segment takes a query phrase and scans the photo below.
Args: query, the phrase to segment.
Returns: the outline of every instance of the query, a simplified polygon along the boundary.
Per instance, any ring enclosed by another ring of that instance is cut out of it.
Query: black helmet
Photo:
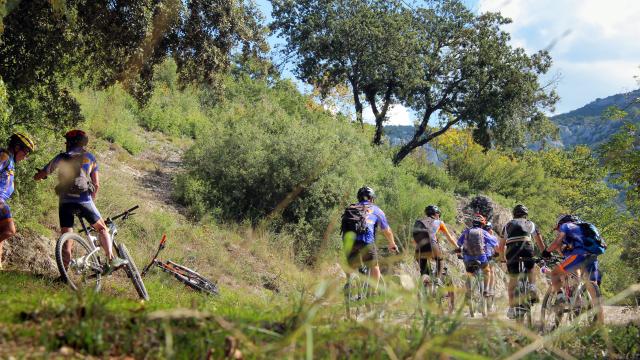
[[[579,221],[579,218],[574,215],[568,214],[563,214],[558,217],[556,228],[557,229],[559,229],[562,224],[569,223],[574,223]]]
[[[472,219],[472,226],[475,227],[484,227],[487,223],[487,222],[486,218],[482,215],[478,213],[475,213]]]
[[[425,214],[428,216],[433,216],[436,214],[441,214],[441,212],[439,208],[435,205],[428,205],[425,209]]]
[[[512,213],[515,218],[519,218],[521,217],[528,216],[528,211],[527,207],[521,204],[519,204],[515,206],[512,212]]]
[[[371,200],[375,199],[376,197],[374,190],[370,187],[365,186],[361,188],[360,188],[357,193],[357,197],[358,201]]]
[[[87,135],[84,131],[77,129],[69,131],[64,135],[64,136],[69,146],[86,146],[88,143],[89,139]]]
[[[11,135],[8,140],[9,147],[19,146],[29,151],[29,152],[33,152],[36,147],[34,142],[26,135],[22,133],[18,132]]]

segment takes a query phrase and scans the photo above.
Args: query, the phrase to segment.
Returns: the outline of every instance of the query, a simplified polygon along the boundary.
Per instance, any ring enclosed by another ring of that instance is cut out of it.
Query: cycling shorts
[[[374,243],[368,244],[360,241],[356,241],[353,246],[347,257],[348,265],[355,269],[358,268],[362,265],[377,265],[378,254],[377,253],[377,249]]]
[[[474,273],[478,268],[478,262],[480,263],[479,265],[479,269],[485,269],[489,264],[488,260],[485,256],[484,259],[474,260],[469,260],[465,259],[464,264],[466,273]]]
[[[96,223],[102,218],[93,201],[88,202],[74,203],[59,203],[59,214],[60,226],[63,228],[72,228],[74,224],[75,214],[79,211],[80,216],[88,221],[91,226]]]
[[[599,265],[596,256],[589,254],[577,254],[568,256],[557,266],[565,273],[570,272],[575,273],[577,269],[582,269],[587,272],[588,272],[590,281],[597,282],[599,285],[601,281],[601,277],[599,269]]]
[[[0,222],[3,222],[12,219],[11,209],[10,208],[8,204],[2,200],[0,200]]]
[[[529,273],[536,263],[533,261],[534,251],[532,242],[528,241],[522,241],[520,242],[514,242],[507,244],[505,253],[507,264],[507,272],[510,274]],[[519,258],[523,258],[524,268],[521,272],[519,264]]]

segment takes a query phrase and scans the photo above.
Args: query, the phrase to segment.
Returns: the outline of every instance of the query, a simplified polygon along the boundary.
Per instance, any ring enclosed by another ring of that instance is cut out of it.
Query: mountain
[[[605,98],[599,98],[582,107],[572,111],[551,117],[551,120],[558,125],[562,144],[566,147],[571,147],[577,145],[587,145],[593,148],[599,145],[605,141],[622,127],[625,122],[640,123],[640,103],[634,101],[640,98],[640,89],[631,92],[613,95]],[[610,120],[602,116],[603,112],[611,106],[615,106],[626,111],[628,114],[625,118],[618,120]]]
[[[571,147],[578,145],[587,145],[594,148],[607,140],[614,134],[628,121],[640,125],[640,101],[640,89],[631,92],[618,94],[603,98],[599,98],[578,109],[551,117],[552,121],[559,126],[560,140],[553,142],[554,146]],[[385,126],[385,133],[392,145],[398,145],[403,142],[407,142],[412,137],[414,126]],[[625,118],[617,120],[606,119],[602,114],[611,106],[615,106],[629,113]]]

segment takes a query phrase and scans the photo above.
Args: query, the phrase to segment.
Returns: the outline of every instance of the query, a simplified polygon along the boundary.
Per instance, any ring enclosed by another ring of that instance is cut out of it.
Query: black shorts
[[[477,261],[474,262],[470,261],[468,262],[464,262],[465,270],[468,273],[472,274],[479,269],[485,269],[489,264],[488,262],[484,262],[484,263]]]
[[[79,213],[81,217],[85,219],[92,225],[100,220],[101,216],[94,203],[91,200],[90,202],[74,203],[59,203],[59,214],[60,226],[63,228],[72,228],[74,224],[75,213]]]
[[[520,241],[506,244],[506,250],[505,254],[507,263],[507,272],[510,274],[520,274],[519,263],[519,258],[523,258],[524,268],[524,273],[529,273],[536,263],[533,261],[534,251],[533,245],[531,241]]]
[[[377,261],[378,257],[377,250],[375,244],[367,244],[362,242],[356,241],[353,246],[347,257],[348,264],[354,269],[359,267],[362,265],[377,265]]]
[[[418,262],[421,275],[431,275],[431,268],[430,263],[431,259],[435,260],[437,265],[437,261],[441,261],[440,259],[436,258],[432,251],[432,247],[428,244],[416,249],[415,258]]]

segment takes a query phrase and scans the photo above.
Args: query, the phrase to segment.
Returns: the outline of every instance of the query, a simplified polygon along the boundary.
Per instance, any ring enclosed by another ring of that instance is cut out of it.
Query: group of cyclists
[[[498,235],[494,232],[492,224],[481,214],[474,214],[468,227],[462,233],[456,242],[441,218],[441,212],[437,205],[426,205],[424,216],[415,222],[413,230],[413,237],[415,248],[415,259],[419,266],[422,283],[426,286],[433,281],[441,285],[444,268],[443,249],[437,236],[441,233],[463,260],[467,274],[471,276],[478,264],[484,273],[484,296],[492,296],[495,288],[495,259],[505,260],[509,280],[507,285],[508,305],[507,317],[514,320],[518,315],[517,301],[515,291],[518,276],[523,272],[528,278],[528,292],[531,303],[539,302],[539,297],[536,285],[535,257],[534,242],[543,258],[550,259],[553,252],[560,252],[562,260],[551,271],[552,286],[556,293],[556,304],[568,301],[561,288],[562,279],[568,272],[585,274],[592,283],[599,285],[601,278],[599,273],[597,257],[589,252],[585,244],[586,235],[579,218],[570,214],[563,214],[558,217],[555,228],[557,236],[549,246],[545,246],[541,233],[535,223],[528,219],[529,211],[526,206],[519,204],[512,209],[513,219],[506,223]],[[348,263],[353,270],[363,264],[372,269],[371,274],[376,283],[380,276],[375,238],[376,231],[378,227],[387,238],[389,251],[398,251],[395,239],[384,213],[375,203],[376,196],[373,189],[365,186],[359,189],[357,193],[358,204],[352,204],[364,210],[364,219],[367,225],[365,229],[355,232],[345,231],[343,214],[343,234]],[[435,274],[431,270],[430,261],[436,261]]]
[[[57,169],[58,175],[58,183],[55,189],[59,199],[59,218],[61,233],[72,232],[75,214],[78,213],[89,222],[98,234],[99,241],[109,260],[104,267],[104,273],[108,274],[127,264],[126,260],[114,255],[112,242],[105,222],[94,203],[100,186],[98,167],[95,156],[86,150],[89,139],[88,135],[82,130],[76,129],[67,132],[64,136],[65,140],[65,150],[57,155],[32,177],[36,181],[45,179]],[[2,245],[4,241],[15,235],[16,230],[10,208],[7,202],[14,190],[14,173],[15,165],[29,156],[36,148],[34,141],[24,133],[14,133],[9,138],[6,148],[0,151],[0,269],[2,269]],[[63,260],[67,265],[70,260],[72,248],[64,248]]]

